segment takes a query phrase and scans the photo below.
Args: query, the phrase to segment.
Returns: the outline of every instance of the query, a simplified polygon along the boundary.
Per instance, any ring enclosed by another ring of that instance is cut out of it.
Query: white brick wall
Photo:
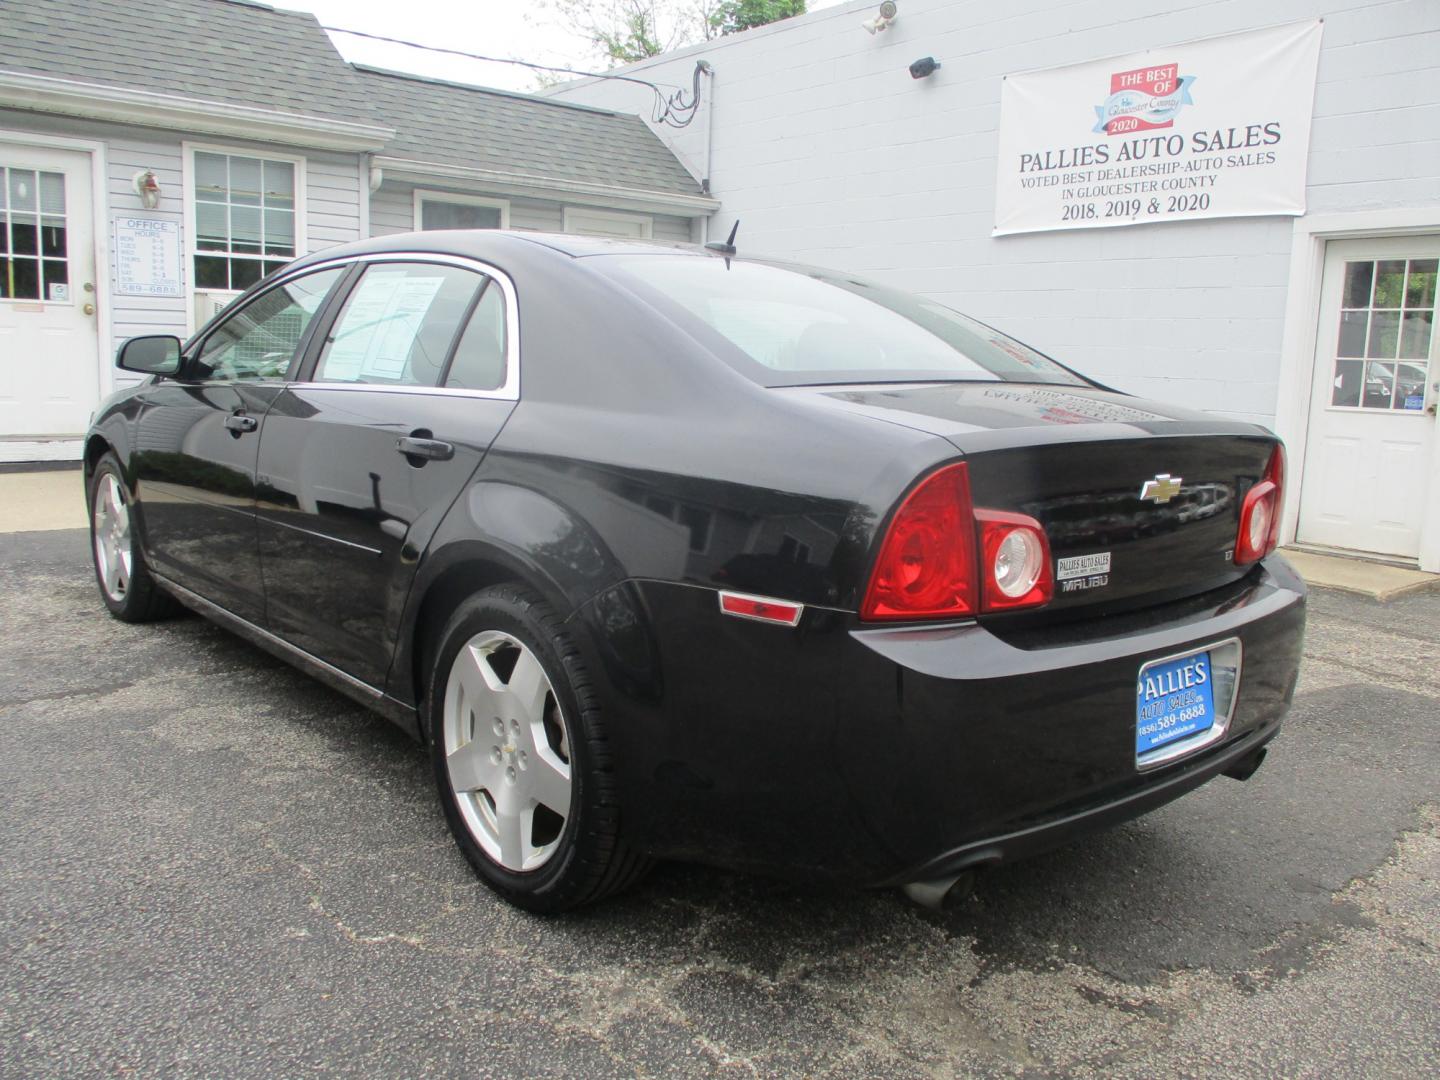
[[[710,230],[713,236],[741,217],[740,243],[751,249],[852,269],[938,298],[1006,330],[1112,386],[1273,424],[1292,229],[1291,218],[1233,219],[991,238],[1000,81],[1006,73],[1064,65],[1180,41],[1324,16],[1307,201],[1312,212],[1440,205],[1440,3],[1435,0],[1217,0],[1006,0],[902,0],[894,27],[872,38],[859,27],[877,5],[864,0],[708,44],[626,70],[659,82],[687,86],[696,59],[706,58],[715,68],[712,189],[725,205]],[[643,112],[642,88],[592,79],[559,89],[557,97]],[[656,129],[696,174],[705,175],[704,112],[687,130]],[[929,80],[912,81],[907,65],[928,54],[944,66]]]

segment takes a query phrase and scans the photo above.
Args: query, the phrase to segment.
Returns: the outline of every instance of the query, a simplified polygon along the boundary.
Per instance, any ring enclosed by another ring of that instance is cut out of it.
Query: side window
[[[505,305],[501,288],[492,280],[487,285],[459,341],[445,381],[447,387],[481,390],[495,390],[504,384],[506,372],[506,342]]]
[[[197,375],[201,378],[215,380],[251,380],[284,378],[308,324],[346,268],[333,268],[300,277],[261,294],[221,324],[205,340],[199,358]]]
[[[314,376],[314,381],[387,386],[439,386],[466,311],[487,280],[481,274],[455,267],[418,263],[380,263],[369,266],[349,295],[327,341]]]

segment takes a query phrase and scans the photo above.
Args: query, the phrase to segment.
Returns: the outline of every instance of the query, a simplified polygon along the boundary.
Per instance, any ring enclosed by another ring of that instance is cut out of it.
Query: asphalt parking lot
[[[1245,785],[1223,779],[1148,817],[1027,863],[991,871],[960,909],[939,916],[913,909],[897,895],[812,890],[694,867],[662,866],[635,892],[581,915],[547,922],[506,907],[475,881],[443,828],[424,755],[391,725],[194,616],[141,628],[112,621],[97,598],[82,531],[0,534],[0,1072],[7,1076],[862,1076],[1056,1075],[1435,1076],[1440,1062],[1440,592],[1384,603],[1322,591],[1312,594],[1308,658],[1295,708],[1265,767]]]

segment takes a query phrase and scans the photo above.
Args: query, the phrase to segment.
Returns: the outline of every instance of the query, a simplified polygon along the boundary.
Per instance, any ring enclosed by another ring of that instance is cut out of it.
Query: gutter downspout
[[[711,181],[713,162],[713,144],[715,97],[715,72],[713,66],[707,62],[702,61],[708,80],[708,88],[706,116],[706,143],[704,176],[701,182],[702,193],[707,196],[711,196]],[[700,241],[702,245],[708,242],[708,229],[709,223],[715,211],[700,220]]]

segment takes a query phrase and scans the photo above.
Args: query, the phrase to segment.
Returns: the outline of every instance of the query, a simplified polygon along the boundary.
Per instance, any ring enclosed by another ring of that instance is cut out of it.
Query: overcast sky
[[[568,31],[548,8],[534,0],[280,0],[270,0],[274,7],[312,12],[323,25],[348,28],[453,49],[587,70],[604,70],[605,66],[585,39]],[[332,33],[331,38],[347,60],[435,77],[527,92],[536,88],[535,74],[528,69],[508,64],[485,63]],[[810,11],[834,6],[845,0],[809,0]]]

